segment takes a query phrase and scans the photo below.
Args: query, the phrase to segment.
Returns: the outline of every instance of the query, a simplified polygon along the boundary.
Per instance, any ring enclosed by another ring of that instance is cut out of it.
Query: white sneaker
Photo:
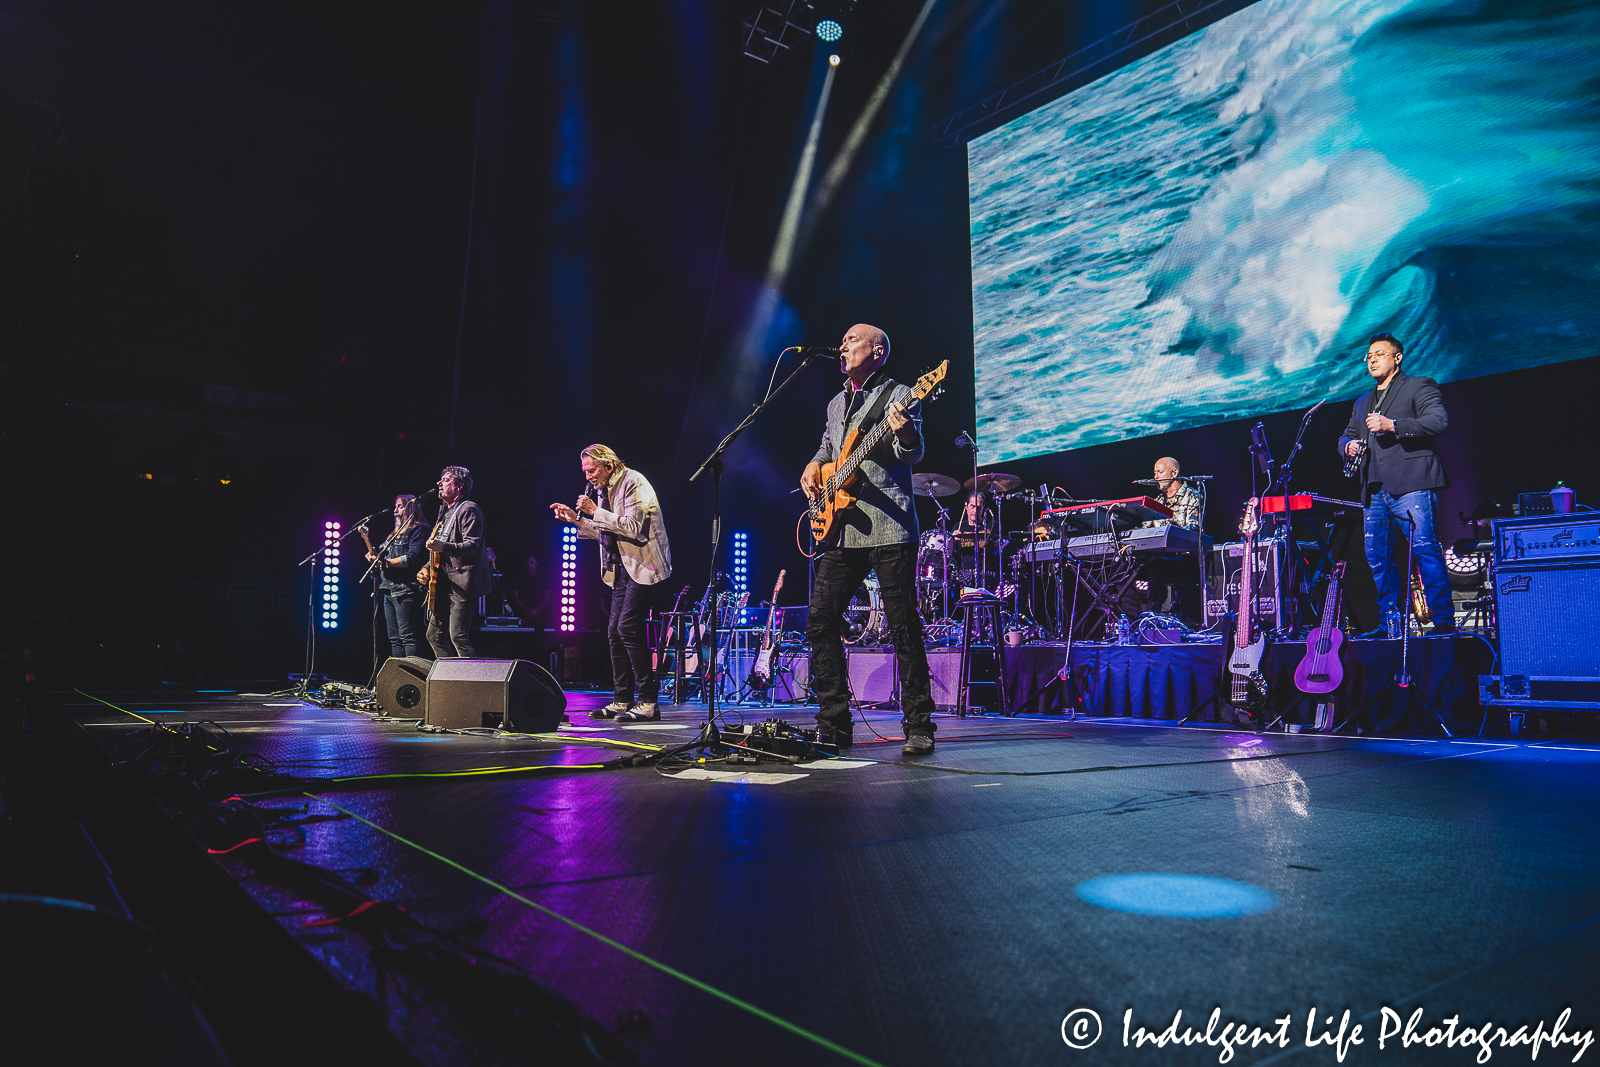
[[[612,719],[629,710],[629,706],[626,702],[614,701],[604,707],[595,709],[589,713],[589,717],[595,719]]]

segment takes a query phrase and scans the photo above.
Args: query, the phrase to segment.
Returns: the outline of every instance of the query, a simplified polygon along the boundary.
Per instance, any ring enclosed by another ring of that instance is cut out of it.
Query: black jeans
[[[382,596],[384,617],[392,655],[397,658],[419,655],[422,627],[421,594],[413,589],[397,593],[389,593]]]
[[[818,557],[810,600],[808,634],[812,651],[810,670],[812,688],[819,701],[818,723],[844,731],[852,722],[842,637],[842,614],[854,592],[870,570],[876,570],[896,658],[901,688],[902,725],[906,736],[935,733],[930,677],[921,621],[916,609],[915,564],[918,546],[916,542],[865,548],[830,548]]]
[[[476,658],[476,652],[470,641],[470,629],[475,617],[478,597],[469,598],[451,584],[448,591],[448,614],[441,612],[430,616],[427,631],[428,640],[438,658]]]
[[[618,566],[614,581],[607,633],[612,664],[615,700],[621,703],[633,703],[636,683],[639,702],[654,703],[658,698],[658,684],[645,634],[645,620],[657,586],[636,584],[628,575],[624,567]]]

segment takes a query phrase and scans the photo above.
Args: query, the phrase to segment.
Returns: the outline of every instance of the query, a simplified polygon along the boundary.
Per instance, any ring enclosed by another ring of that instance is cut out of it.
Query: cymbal
[[[1020,477],[1013,475],[995,472],[978,475],[964,483],[965,488],[970,490],[975,488],[992,492],[1009,492],[1020,487],[1022,482]]]
[[[926,472],[912,474],[912,486],[914,495],[940,498],[954,495],[960,491],[961,485],[954,478],[936,473]]]

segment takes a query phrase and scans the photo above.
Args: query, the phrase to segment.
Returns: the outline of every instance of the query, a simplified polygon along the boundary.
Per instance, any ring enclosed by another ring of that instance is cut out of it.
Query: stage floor
[[[921,764],[901,760],[895,711],[870,711],[850,759],[716,775],[715,767],[667,777],[653,769],[548,771],[537,777],[402,778],[257,802],[262,809],[307,808],[303,843],[285,853],[350,877],[371,871],[365,891],[442,930],[483,923],[470,937],[481,948],[509,958],[619,1034],[646,1064],[869,1063],[891,1064],[1219,1063],[1218,1047],[1123,1048],[1123,1018],[1160,1033],[1177,1013],[1203,1033],[1209,1013],[1274,1032],[1289,1015],[1288,1046],[1239,1051],[1235,1062],[1338,1063],[1333,1047],[1305,1047],[1308,1011],[1365,1028],[1344,1063],[1468,1063],[1476,1049],[1375,1047],[1384,1007],[1431,1025],[1551,1027],[1569,1006],[1568,1034],[1600,1025],[1593,961],[1600,955],[1600,859],[1596,853],[1600,745],[1584,742],[1256,734],[1148,719],[938,718],[938,750]],[[167,691],[57,694],[57,705],[114,758],[137,752],[152,722],[213,721],[283,770],[302,775],[416,774],[538,764],[588,765],[620,753],[604,743],[670,745],[691,739],[704,708],[666,708],[662,723],[622,728],[585,717],[607,695],[569,694],[570,740],[441,735],[303,703]],[[347,988],[377,996],[392,1031],[427,1064],[542,1062],[539,1050],[510,1048],[439,1005],[424,985],[383,977],[364,938],[339,924],[307,926],[325,913],[228,854],[215,861]],[[1092,1008],[1105,1032],[1079,1052],[1063,1042],[1064,1018]],[[810,708],[739,708],[729,718],[808,720]],[[1505,1047],[1492,1062],[1524,1062],[1528,1047]],[[1573,1060],[1571,1045],[1541,1051],[1555,1063]],[[1115,879],[1135,875],[1199,876],[1197,881]],[[166,799],[175,817],[197,805]]]

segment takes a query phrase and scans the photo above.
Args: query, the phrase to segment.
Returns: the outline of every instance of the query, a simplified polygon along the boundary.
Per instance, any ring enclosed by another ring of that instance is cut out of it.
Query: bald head
[[[888,361],[890,343],[886,333],[880,328],[867,324],[857,324],[849,329],[841,342],[840,371],[859,387]]]
[[[1178,461],[1171,457],[1163,457],[1155,462],[1153,475],[1163,493],[1170,493],[1172,485],[1179,475],[1180,469]]]

